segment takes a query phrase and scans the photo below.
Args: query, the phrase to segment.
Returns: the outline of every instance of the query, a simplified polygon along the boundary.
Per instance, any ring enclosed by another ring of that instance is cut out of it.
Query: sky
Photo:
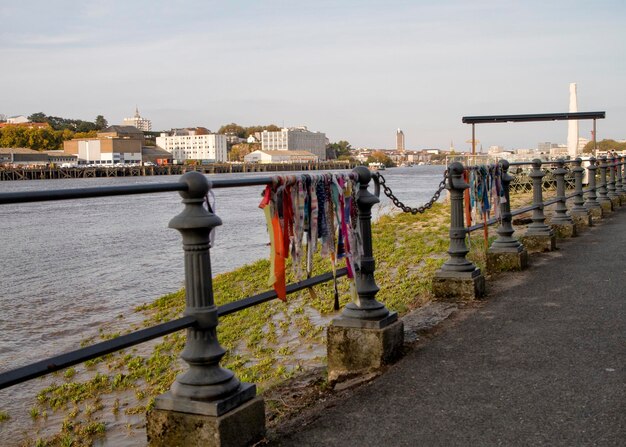
[[[404,130],[407,149],[434,148],[469,150],[472,127],[461,122],[462,116],[568,112],[570,81],[578,84],[578,111],[606,111],[606,119],[598,121],[598,138],[626,139],[626,4],[623,0],[569,1],[446,0],[378,1],[359,0],[271,1],[225,0],[156,0],[42,1],[22,0],[0,3],[0,113],[10,116],[36,113],[93,121],[100,113],[112,124],[119,124],[138,107],[141,115],[152,120],[153,130],[200,126],[216,131],[222,124],[300,126],[325,133],[331,141],[348,140],[353,147],[394,148],[396,128]],[[484,148],[497,144],[507,149],[536,147],[538,142],[567,143],[567,122],[478,125],[476,137]],[[580,121],[580,136],[590,138],[591,121]]]

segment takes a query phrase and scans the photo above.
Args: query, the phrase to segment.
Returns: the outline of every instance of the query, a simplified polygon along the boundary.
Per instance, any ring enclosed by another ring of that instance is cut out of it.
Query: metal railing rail
[[[11,370],[0,373],[0,390],[21,383],[55,372],[74,365],[146,342],[192,326],[198,322],[194,316],[186,316],[168,322],[133,332],[83,348],[72,351]],[[276,292],[272,290],[219,306],[217,311],[219,318],[277,298]],[[289,284],[286,288],[287,294],[291,294],[313,286],[327,282],[333,279],[333,272],[327,272],[301,281]],[[347,268],[337,269],[335,277],[344,277],[347,273]]]
[[[0,373],[0,390],[108,354],[115,352],[185,329],[207,326],[201,315],[196,316],[192,314],[171,321],[128,333],[118,337],[65,353]],[[198,178],[191,177],[187,183],[183,181],[184,175],[179,182],[102,187],[76,188],[47,191],[29,191],[0,194],[0,205],[63,200],[84,199],[101,197],[158,193],[178,191],[186,196],[193,189],[198,187]],[[219,306],[216,310],[216,317],[222,317],[277,298],[277,294],[273,289],[265,292]],[[209,181],[201,174],[193,172],[189,174],[200,176],[209,188],[224,188],[268,185],[276,181],[276,177],[267,176],[251,178],[227,179]],[[286,285],[286,293],[291,294],[347,275],[347,268],[339,268],[335,273],[329,272]],[[199,197],[196,190],[195,205],[202,207],[202,202],[206,191]],[[357,179],[358,175],[353,171],[350,176]],[[187,198],[182,202],[187,203],[195,200]],[[202,231],[209,227],[200,227]],[[365,187],[370,182],[368,178]]]
[[[543,201],[542,204],[535,204],[509,211],[512,217],[524,214],[534,210],[556,204],[563,201],[559,196]],[[500,223],[501,219],[493,217],[479,223],[467,227],[467,232],[470,233],[475,231],[484,229],[485,225],[489,226]],[[613,168],[613,172],[619,169],[624,165],[624,161],[598,160],[608,162],[603,165],[604,169]],[[541,167],[548,165],[556,165],[560,162],[564,164],[575,164],[578,160],[551,160],[549,161],[541,161]],[[598,192],[603,185],[596,186],[594,181],[594,186],[582,189],[582,194],[586,195],[592,192]],[[532,166],[533,162],[510,162],[507,166]],[[573,192],[564,196],[566,201],[578,196],[580,192]],[[465,170],[476,170],[480,168],[479,166],[466,166]],[[606,188],[606,178],[603,184]],[[621,176],[618,176],[618,180],[621,180]]]

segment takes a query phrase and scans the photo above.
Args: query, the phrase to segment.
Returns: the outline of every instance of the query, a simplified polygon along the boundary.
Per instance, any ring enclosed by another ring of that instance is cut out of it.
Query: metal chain
[[[431,208],[435,202],[437,202],[440,197],[441,193],[445,188],[448,177],[448,170],[446,169],[444,173],[444,176],[432,198],[428,202],[421,206],[416,208],[412,208],[407,206],[403,203],[395,196],[390,188],[386,184],[385,178],[379,173],[374,174],[378,177],[378,183],[381,185],[386,196],[390,198],[394,205],[399,208],[404,212],[413,214],[422,213]]]

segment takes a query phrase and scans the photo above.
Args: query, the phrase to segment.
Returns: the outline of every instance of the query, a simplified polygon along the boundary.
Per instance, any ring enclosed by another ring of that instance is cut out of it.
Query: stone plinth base
[[[550,226],[554,230],[556,237],[561,239],[573,237],[577,235],[576,231],[576,227],[574,223],[556,223],[552,222]]]
[[[520,240],[524,246],[525,246],[529,253],[538,252],[552,251],[556,249],[556,237],[554,234],[546,235],[531,235],[525,234]]]
[[[364,374],[374,371],[391,362],[400,356],[404,340],[404,326],[402,321],[397,319],[397,315],[394,311],[396,321],[381,328],[356,327],[355,320],[347,318],[340,318],[333,320],[327,331],[327,346],[328,378],[329,382],[334,383],[358,374]]]
[[[467,301],[477,299],[485,295],[485,278],[477,267],[474,271],[468,272],[458,272],[442,270],[437,271],[432,281],[432,289],[434,294],[437,299],[460,301]]]
[[[584,212],[571,212],[571,216],[577,231],[578,232],[582,230],[591,226],[593,222],[591,213],[588,211]]]
[[[621,204],[621,201],[618,195],[615,196],[610,198],[613,210],[617,209]]]
[[[487,264],[487,272],[492,273],[503,271],[512,271],[525,269],[528,265],[528,252],[521,244],[517,249],[506,251],[499,249],[490,248],[487,253],[486,266]]]
[[[610,213],[613,211],[613,204],[611,200],[606,200],[604,201],[600,201],[600,205],[602,209],[603,215]]]
[[[253,444],[263,438],[265,431],[265,416],[263,399],[258,396],[242,405],[221,416],[210,416],[202,414],[193,414],[155,408],[147,413],[147,433],[148,445],[152,447],[177,447],[200,446],[233,447]]]
[[[603,210],[601,206],[596,206],[598,207],[588,207],[588,210],[592,217],[592,220],[599,220],[603,218],[604,216]]]
[[[620,200],[620,205],[626,205],[626,192],[618,192],[618,196]]]

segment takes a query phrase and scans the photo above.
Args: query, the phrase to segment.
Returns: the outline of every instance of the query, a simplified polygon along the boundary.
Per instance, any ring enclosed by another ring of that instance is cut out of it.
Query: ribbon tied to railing
[[[333,274],[336,275],[336,264],[339,259],[345,259],[352,295],[357,294],[354,282],[354,272],[358,267],[362,250],[357,222],[356,194],[358,185],[353,174],[344,174],[324,173],[275,176],[272,183],[266,186],[259,206],[264,212],[270,240],[270,271],[268,284],[274,288],[279,299],[286,301],[286,281],[285,262],[291,255],[293,270],[296,278],[301,280],[304,274],[303,265],[305,263],[307,277],[311,277],[314,255],[320,242],[322,257],[330,258]],[[337,284],[335,276],[335,309],[339,308]]]
[[[484,228],[485,247],[488,243],[488,229],[487,222],[492,216],[500,220],[500,204],[505,202],[506,200],[502,184],[502,168],[499,163],[490,165],[479,165],[466,168],[464,172],[464,179],[469,184],[469,188],[465,192],[465,215],[467,228],[482,220]]]

